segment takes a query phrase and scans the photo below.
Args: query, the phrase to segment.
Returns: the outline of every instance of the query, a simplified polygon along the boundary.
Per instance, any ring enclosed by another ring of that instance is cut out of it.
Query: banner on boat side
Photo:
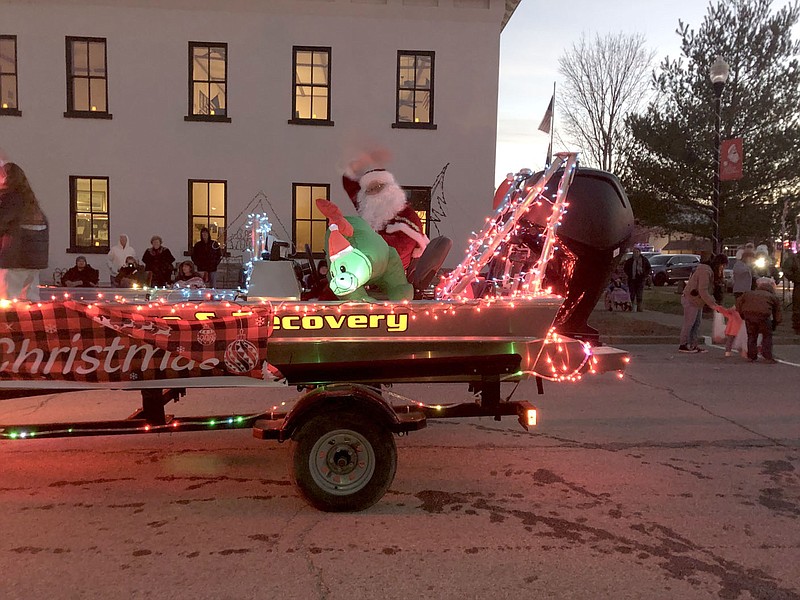
[[[89,305],[71,301],[16,306],[0,310],[0,380],[43,380],[89,382],[120,382],[231,375],[273,379],[277,375],[267,363],[267,342],[272,330],[272,311],[266,307],[219,318],[199,320],[190,317],[191,308],[173,308],[165,316],[143,315],[132,307]],[[180,318],[183,310],[189,318]]]

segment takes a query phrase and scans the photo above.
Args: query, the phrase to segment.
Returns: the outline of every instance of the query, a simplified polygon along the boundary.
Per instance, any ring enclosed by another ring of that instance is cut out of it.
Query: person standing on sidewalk
[[[718,305],[717,311],[724,317],[726,321],[724,333],[725,333],[725,357],[729,357],[733,356],[733,348],[736,338],[739,334],[744,322],[741,316],[738,312],[735,306],[728,308]],[[744,356],[744,349],[742,353]]]
[[[644,287],[651,270],[651,266],[647,258],[642,255],[639,248],[634,248],[632,252],[632,256],[626,260],[623,266],[630,292],[630,297],[633,311],[639,312],[643,311],[642,304]]]
[[[785,277],[793,283],[792,302],[792,326],[795,333],[800,335],[800,253],[790,253],[784,260],[782,267]]]
[[[724,268],[727,263],[727,257],[723,254],[719,254],[712,257],[709,264],[700,263],[688,280],[681,297],[684,315],[683,324],[680,335],[680,344],[678,349],[680,352],[691,353],[706,352],[697,346],[698,333],[702,317],[703,306],[707,305],[715,311],[718,306],[713,296],[715,280],[721,278]]]
[[[757,359],[758,347],[757,342],[759,333],[762,337],[761,352],[766,362],[773,364],[777,362],[774,358],[772,351],[773,341],[773,332],[782,319],[782,311],[781,302],[775,292],[774,280],[769,277],[762,277],[756,280],[756,289],[744,293],[736,302],[737,309],[744,320],[747,332],[747,356],[749,361],[754,363]]]
[[[733,284],[733,296],[738,299],[744,292],[754,289],[754,279],[752,269],[753,263],[755,259],[755,253],[749,249],[745,249],[741,254],[740,258],[735,263],[732,270]]]

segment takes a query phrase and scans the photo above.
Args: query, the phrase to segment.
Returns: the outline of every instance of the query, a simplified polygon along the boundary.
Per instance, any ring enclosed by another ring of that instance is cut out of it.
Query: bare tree
[[[646,49],[643,34],[618,34],[596,35],[593,41],[589,42],[584,35],[559,57],[559,73],[565,79],[557,99],[557,103],[564,126],[564,135],[558,137],[570,139],[582,148],[589,163],[612,172],[616,158],[622,153],[625,143],[625,116],[643,103],[649,84],[650,67],[655,53]]]

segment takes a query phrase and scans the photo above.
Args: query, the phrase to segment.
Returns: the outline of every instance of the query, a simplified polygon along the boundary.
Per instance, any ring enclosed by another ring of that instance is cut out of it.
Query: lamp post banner
[[[742,178],[743,174],[742,164],[743,164],[743,138],[733,138],[735,139],[724,140],[721,142],[720,157],[720,180],[725,181],[738,180]]]

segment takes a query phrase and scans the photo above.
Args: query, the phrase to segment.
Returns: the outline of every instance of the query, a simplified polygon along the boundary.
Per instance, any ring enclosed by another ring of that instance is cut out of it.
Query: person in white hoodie
[[[108,254],[107,263],[112,281],[119,271],[126,263],[127,256],[138,256],[135,250],[129,243],[129,239],[127,234],[120,234],[119,239],[119,243],[111,248]]]

